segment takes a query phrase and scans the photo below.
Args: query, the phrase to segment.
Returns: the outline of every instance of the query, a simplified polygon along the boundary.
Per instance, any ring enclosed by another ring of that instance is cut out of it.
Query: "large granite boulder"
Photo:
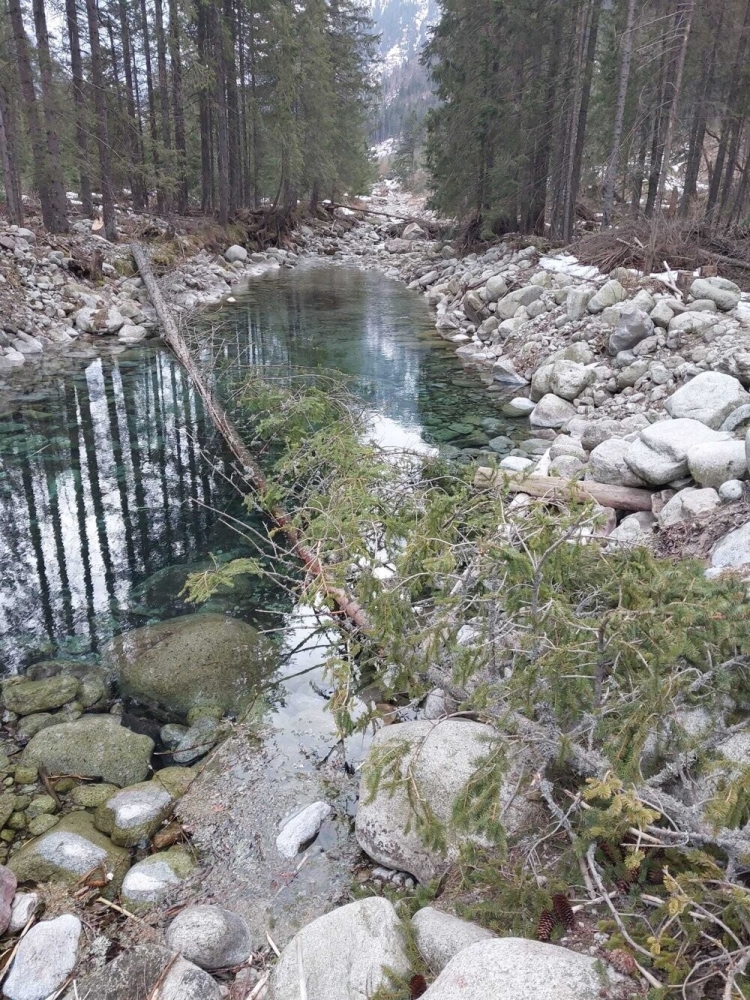
[[[168,946],[203,969],[217,969],[240,965],[247,961],[253,951],[248,928],[243,918],[233,912],[216,905],[194,905],[183,909],[168,927],[165,938]]]
[[[696,445],[728,440],[730,436],[726,433],[712,430],[704,423],[695,419],[681,418],[672,420],[659,421],[642,431],[638,439],[632,443],[625,456],[625,461],[633,473],[645,482],[655,486],[661,486],[685,476],[688,471],[687,453]]]
[[[643,481],[633,472],[626,462],[625,457],[630,449],[630,442],[620,438],[611,438],[596,446],[589,456],[589,467],[586,477],[594,481],[607,484],[629,487],[639,487],[644,485]]]
[[[714,575],[723,571],[747,572],[750,568],[750,521],[740,527],[730,532],[722,538],[714,545],[711,555],[710,564]]]
[[[576,414],[576,410],[571,403],[551,393],[546,393],[536,405],[529,418],[531,427],[539,429],[560,429]]]
[[[748,473],[744,441],[731,440],[695,445],[688,453],[688,468],[693,479],[702,486],[717,488],[729,480],[740,480],[746,478]]]
[[[433,973],[438,973],[461,951],[477,942],[495,938],[496,934],[478,925],[428,906],[421,909],[411,918],[418,950]]]
[[[271,979],[271,1000],[296,1000],[300,995],[300,978],[304,976],[307,1000],[356,1000],[372,996],[388,983],[387,968],[400,975],[407,975],[410,967],[400,920],[392,904],[384,898],[371,897],[348,904],[320,917],[300,930],[283,951]]]
[[[736,307],[740,300],[741,294],[740,288],[733,282],[727,279],[719,277],[712,277],[708,278],[698,278],[691,284],[690,293],[694,299],[707,299],[713,301],[719,310],[730,311]]]
[[[70,914],[64,914],[52,920],[46,920],[34,925],[20,941],[8,975],[3,985],[3,994],[10,1000],[46,1000],[62,986],[76,965],[78,946],[82,925],[78,917]]]
[[[436,724],[427,720],[405,723],[381,729],[374,739],[364,767],[355,826],[357,840],[364,851],[377,862],[395,869],[407,871],[423,882],[440,875],[458,854],[459,846],[467,840],[468,834],[452,829],[450,821],[455,802],[490,751],[494,740],[501,737],[490,727],[479,723],[449,719]],[[443,851],[425,842],[405,783],[392,788],[386,780],[373,792],[375,775],[386,754],[398,755],[397,765],[402,779],[408,774],[436,819],[445,825],[447,846]],[[516,756],[501,787],[500,802],[506,832],[512,834],[538,819],[537,807],[524,796],[523,778],[528,761]]]
[[[665,402],[665,409],[674,418],[687,418],[699,421],[709,427],[716,429],[720,428],[725,419],[739,407],[750,402],[750,395],[743,387],[740,381],[732,376],[719,372],[708,371],[697,375],[674,393]]]
[[[597,1000],[603,995],[608,995],[607,988],[626,981],[597,958],[571,951],[562,947],[531,940],[508,937],[479,942],[459,952],[448,964],[423,996],[425,1000]]]
[[[269,642],[247,623],[218,614],[195,614],[168,620],[124,633],[112,640],[105,651],[105,661],[118,677],[122,693],[154,709],[183,716],[196,706],[218,707],[223,713],[239,713],[252,699],[257,682],[273,669],[275,658]]]
[[[137,734],[122,726],[118,718],[108,715],[93,715],[41,730],[30,740],[22,754],[23,763],[44,767],[49,774],[76,774],[86,777],[92,777],[123,786],[141,781],[147,776],[154,743],[149,737]]]

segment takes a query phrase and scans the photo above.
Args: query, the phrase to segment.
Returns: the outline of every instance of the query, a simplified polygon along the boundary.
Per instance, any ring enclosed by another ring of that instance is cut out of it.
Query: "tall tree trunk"
[[[722,180],[727,152],[736,126],[735,110],[744,78],[744,64],[750,26],[750,0],[748,0],[742,27],[740,31],[736,54],[731,73],[728,92],[722,108],[719,145],[709,188],[706,212],[706,217],[709,222],[715,222],[717,203]]]
[[[22,226],[24,221],[16,140],[14,125],[14,119],[8,94],[4,85],[0,83],[0,157],[2,161],[3,178],[6,197],[6,208],[9,222],[18,226]]]
[[[182,66],[179,16],[177,0],[169,0],[169,45],[172,76],[172,95],[175,141],[178,158],[177,209],[180,214],[185,214],[188,209],[188,191],[185,126],[182,83]]]
[[[220,37],[225,58],[226,102],[227,107],[229,174],[229,211],[233,216],[239,207],[241,199],[241,175],[239,107],[235,50],[235,29],[233,0],[224,0],[223,30]]]
[[[54,232],[66,232],[70,229],[67,213],[67,199],[62,170],[59,137],[57,128],[58,116],[55,105],[52,66],[44,0],[33,0],[33,14],[37,44],[37,52],[39,65],[49,169],[48,190],[54,217]]]
[[[225,50],[218,0],[214,0],[211,12],[211,24],[213,44],[215,56],[215,96],[217,135],[218,212],[218,218],[221,225],[227,225],[229,218],[229,143],[226,94],[226,73]]]
[[[213,209],[213,161],[211,145],[211,132],[210,94],[207,83],[203,82],[199,91],[199,120],[201,147],[201,209],[204,214]],[[207,77],[210,69],[209,60],[209,38],[210,34],[208,0],[197,0],[197,46],[199,62],[205,75]]]
[[[27,39],[19,0],[9,0],[8,7],[14,40],[20,85],[29,136],[32,148],[34,167],[34,182],[40,198],[44,225],[50,232],[57,232],[59,223],[56,206],[51,193],[51,174],[48,153],[41,127]]]
[[[251,3],[248,36],[249,48],[251,93],[252,105],[252,168],[253,202],[255,209],[260,206],[260,188],[259,183],[261,164],[261,156],[259,116],[257,89],[257,62],[254,12],[254,3]]]
[[[603,0],[591,0],[591,7],[588,30],[585,67],[582,83],[575,146],[573,152],[570,189],[562,239],[567,242],[572,239],[575,221],[576,204],[580,187],[583,155],[595,60],[601,9]]]
[[[155,20],[155,29],[157,49],[158,82],[162,143],[165,150],[171,149],[170,111],[166,56],[166,45],[163,15],[163,5],[162,0],[154,0]]]
[[[633,50],[633,40],[637,0],[628,0],[626,27],[622,38],[621,49],[621,58],[616,101],[612,143],[609,156],[603,189],[603,211],[602,228],[607,228],[611,225],[614,199],[614,194],[623,128],[626,102]]]
[[[91,68],[97,120],[96,134],[98,147],[101,179],[102,203],[105,237],[112,242],[117,240],[117,228],[113,193],[106,95],[104,87],[99,31],[98,14],[95,0],[86,0],[86,5],[91,53]]]
[[[137,212],[147,208],[148,200],[143,144],[139,126],[139,115],[137,114],[134,87],[134,75],[132,67],[132,59],[130,29],[127,4],[127,0],[119,0],[118,5],[126,91],[126,97],[129,132],[133,161],[132,205]],[[75,0],[67,0],[68,3],[75,3]]]
[[[686,56],[692,25],[695,7],[695,0],[685,0],[680,9],[675,16],[675,22],[682,34],[675,72],[662,158],[662,167],[658,193],[657,203],[659,210],[663,203],[666,180],[669,169],[677,113],[681,92],[683,74]]]
[[[140,0],[141,25],[143,40],[144,59],[146,70],[146,76],[152,156],[156,177],[157,211],[161,213],[165,210],[166,200],[162,167],[162,158],[159,151],[159,140],[157,124],[155,92],[154,90],[150,41],[147,12],[145,0]]]
[[[94,212],[88,158],[88,138],[86,124],[86,99],[85,95],[76,0],[66,0],[66,11],[67,29],[69,42],[74,104],[76,120],[75,132],[77,157],[79,170],[79,196],[82,203],[82,212],[90,218]]]

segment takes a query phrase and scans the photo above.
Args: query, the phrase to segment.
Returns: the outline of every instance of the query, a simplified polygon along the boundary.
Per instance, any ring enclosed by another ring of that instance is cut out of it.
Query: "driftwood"
[[[329,203],[326,207],[333,209],[339,208],[343,208],[356,213],[379,216],[408,223],[416,223],[428,230],[438,230],[439,226],[436,222],[427,220],[411,215],[396,214],[338,203]]]
[[[509,475],[486,467],[478,467],[475,473],[474,482],[475,487],[486,489],[494,487],[512,492],[553,499],[563,499],[587,502],[592,500],[603,506],[622,510],[639,511],[652,511],[652,494],[646,490],[616,486],[589,481],[574,481],[532,474],[528,475],[521,473]]]
[[[238,462],[247,480],[260,492],[267,488],[267,480],[261,468],[244,443],[236,427],[204,381],[164,299],[152,272],[148,256],[140,243],[132,243],[130,249],[162,326],[163,337],[189,375],[214,424],[224,438]],[[299,558],[307,570],[321,585],[322,591],[332,599],[340,612],[359,628],[367,629],[369,623],[364,609],[339,588],[328,585],[323,565],[316,554],[308,547],[294,525],[288,512],[279,506],[266,511],[286,535],[292,552]]]

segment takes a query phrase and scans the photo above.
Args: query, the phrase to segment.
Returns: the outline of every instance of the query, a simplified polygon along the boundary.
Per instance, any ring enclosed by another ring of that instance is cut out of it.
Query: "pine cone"
[[[541,914],[537,927],[536,936],[539,941],[546,942],[550,940],[556,921],[555,915],[550,910],[544,910]]]
[[[420,974],[415,974],[410,980],[409,984],[411,1000],[416,1000],[424,994],[427,990],[427,983],[424,976]]]
[[[621,974],[628,976],[636,971],[636,964],[632,955],[627,951],[623,949],[614,949],[606,954],[606,958],[614,969]]]
[[[569,901],[566,895],[562,893],[553,894],[552,900],[553,906],[553,912],[556,919],[567,931],[571,931],[575,925],[575,917]]]

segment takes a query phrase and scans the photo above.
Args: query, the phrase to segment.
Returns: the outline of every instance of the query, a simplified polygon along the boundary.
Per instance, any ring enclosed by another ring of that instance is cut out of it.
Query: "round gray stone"
[[[431,907],[423,907],[412,918],[417,946],[422,956],[432,971],[438,973],[462,950],[479,941],[491,939],[496,936],[490,931],[477,925]]]
[[[32,927],[21,941],[3,989],[9,1000],[44,1000],[62,985],[75,967],[79,939],[82,928],[80,920],[73,915],[65,914],[52,920],[41,922]]]
[[[245,962],[250,956],[252,949],[247,923],[238,915],[217,905],[195,905],[182,910],[170,925],[166,933],[166,945],[203,969],[216,969],[236,966]]]

